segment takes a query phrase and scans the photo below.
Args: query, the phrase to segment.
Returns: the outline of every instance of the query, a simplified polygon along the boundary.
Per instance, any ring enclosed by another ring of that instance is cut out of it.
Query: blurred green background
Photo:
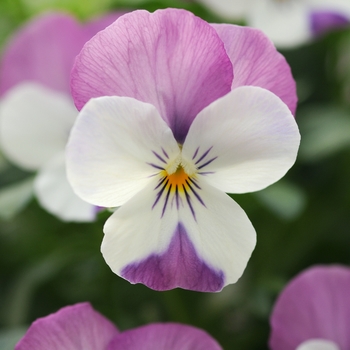
[[[258,243],[244,274],[237,284],[228,286],[220,294],[199,293],[177,289],[166,292],[155,292],[142,285],[132,285],[112,273],[104,261],[99,249],[103,234],[102,227],[109,213],[101,213],[97,222],[92,224],[63,223],[46,212],[33,200],[18,213],[13,215],[30,197],[30,193],[19,203],[9,185],[29,175],[0,158],[0,349],[12,349],[14,343],[34,319],[51,313],[63,306],[89,300],[96,309],[112,320],[122,330],[151,322],[172,321],[190,324],[204,329],[217,339],[224,349],[259,350],[268,349],[269,317],[275,298],[290,278],[310,265],[340,263],[350,266],[350,28],[330,33],[314,42],[299,48],[282,51],[291,66],[298,86],[299,105],[296,116],[302,135],[302,143],[297,162],[284,179],[267,189],[258,193],[232,196],[247,213],[257,231]],[[151,1],[128,0],[0,0],[0,48],[20,25],[38,13],[48,10],[65,10],[84,20],[113,9],[131,9],[142,8],[152,11],[158,8],[171,7],[185,7],[210,22],[220,22],[220,18],[216,17],[202,6],[188,1],[167,0]]]

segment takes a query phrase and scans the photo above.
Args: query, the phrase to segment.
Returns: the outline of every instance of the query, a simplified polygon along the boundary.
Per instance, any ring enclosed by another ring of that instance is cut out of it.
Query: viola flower
[[[242,193],[260,190],[281,178],[295,161],[300,135],[291,111],[295,109],[295,86],[288,66],[282,56],[278,54],[269,40],[256,30],[231,25],[213,26],[184,10],[166,9],[152,13],[137,11],[123,16],[87,43],[77,58],[72,73],[72,90],[77,107],[82,109],[72,130],[67,148],[67,173],[69,181],[78,195],[92,204],[107,207],[119,207],[105,223],[102,250],[104,258],[114,272],[133,283],[142,283],[156,290],[166,290],[178,287],[200,291],[219,291],[227,284],[236,282],[242,274],[256,243],[255,230],[244,212],[225,192]]]
[[[287,285],[278,298],[273,310],[270,321],[271,325],[270,346],[271,350],[341,350],[350,348],[350,302],[349,298],[350,282],[350,268],[343,266],[315,266],[304,271],[297,276]]]
[[[307,42],[316,36],[318,36],[330,30],[346,26],[350,24],[350,2],[347,0],[301,0],[299,1],[289,0],[198,0],[226,19],[245,19],[248,25],[254,27],[258,28],[265,32],[278,47],[285,48],[293,47]]]
[[[93,309],[89,303],[82,303],[71,306],[67,306],[55,313],[37,320],[31,325],[25,335],[16,345],[15,350],[59,350],[63,349],[76,350],[155,350],[222,350],[220,346],[212,337],[202,330],[191,326],[173,323],[156,323],[121,332],[109,320]]]
[[[96,208],[80,199],[72,190],[66,178],[64,157],[65,147],[69,133],[78,113],[70,95],[70,71],[73,65],[74,59],[81,49],[84,43],[98,31],[104,28],[115,20],[121,14],[110,14],[84,25],[79,24],[75,19],[67,15],[58,13],[49,13],[36,18],[22,28],[9,42],[3,53],[0,70],[0,81],[1,107],[0,130],[1,147],[5,155],[16,165],[26,170],[37,172],[34,184],[34,191],[41,205],[51,213],[64,220],[75,221],[93,221],[96,214]]]

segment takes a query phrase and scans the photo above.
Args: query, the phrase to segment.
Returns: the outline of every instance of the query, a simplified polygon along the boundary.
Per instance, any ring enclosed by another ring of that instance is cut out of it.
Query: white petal
[[[67,179],[66,175],[64,153],[62,152],[57,155],[49,162],[45,166],[41,168],[35,180],[35,192],[39,202],[47,211],[55,215],[59,218],[64,221],[88,222],[94,220],[96,215],[96,208],[92,205],[81,200],[73,191]]]
[[[76,118],[77,112],[70,98],[63,94],[52,91],[40,85],[32,83],[23,83],[10,90],[5,96],[2,102],[1,109],[0,128],[2,145],[4,152],[8,158],[19,166],[29,170],[36,170],[58,152],[63,151],[68,139],[69,132]]]
[[[245,86],[237,88],[222,98],[216,101],[200,112],[192,124],[183,147],[183,158],[195,163],[199,171],[199,175],[206,176],[206,181],[215,187],[229,193],[241,193],[257,191],[266,187],[280,179],[289,169],[295,161],[300,141],[300,136],[297,125],[287,106],[275,95],[269,91],[258,87]]]
[[[255,4],[252,8],[248,18],[248,25],[261,29],[278,47],[292,47],[303,43],[311,38],[311,34],[309,22],[309,17],[307,1],[286,1],[264,0],[256,0]]]
[[[84,107],[80,113],[71,133],[67,148],[67,168],[68,178],[76,193],[85,200],[94,204],[106,207],[120,206],[132,197],[151,181],[151,177],[158,173],[168,162],[172,162],[180,152],[179,148],[170,129],[162,119],[154,106],[126,97],[101,97],[96,99],[91,99]]]
[[[155,199],[159,189],[156,181],[151,184],[114,213],[108,220],[104,228],[105,234],[102,245],[101,250],[106,261],[113,271],[134,283],[143,283],[156,290],[165,290],[178,287],[200,291],[220,291],[226,284],[236,282],[243,272],[255,246],[256,240],[255,230],[243,210],[227,195],[204,183],[193,184],[186,194],[180,193],[178,198],[165,190],[157,203]]]
[[[345,16],[350,16],[350,4],[349,0],[309,0],[309,6],[311,10],[317,10],[334,11]]]
[[[252,6],[254,6],[254,0],[200,0],[200,2],[207,6],[212,10],[224,18],[231,19],[244,19],[247,14]]]
[[[340,348],[332,341],[321,339],[311,339],[304,342],[300,345],[298,346],[296,350],[340,350]]]

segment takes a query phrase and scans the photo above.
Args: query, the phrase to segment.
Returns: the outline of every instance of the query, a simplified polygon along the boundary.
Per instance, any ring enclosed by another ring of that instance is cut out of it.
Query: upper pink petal
[[[85,42],[91,38],[98,31],[103,29],[117,18],[120,14],[116,13],[105,16],[95,20],[90,24],[84,26],[79,23],[72,17],[66,14],[60,13],[47,13],[36,18],[27,24],[16,33],[10,40],[3,54],[0,70],[0,96],[15,84],[28,80],[38,82],[50,88],[70,94],[70,72],[74,62],[75,56],[79,53]]]
[[[295,350],[298,345],[309,339],[323,339],[335,342],[341,349],[350,349],[350,300],[349,296],[350,286],[350,268],[339,266],[316,266],[305,271],[293,279],[281,293],[274,307],[270,321],[271,325],[270,346],[271,350]]]
[[[278,52],[269,38],[263,34],[263,32],[257,29],[226,24],[213,24],[213,25],[226,47],[227,53],[231,60],[234,72],[234,78],[232,84],[232,89],[245,85],[251,85],[261,87],[269,90],[281,98],[287,105],[294,115],[297,103],[296,84],[292,75],[290,67],[283,56]]]
[[[90,98],[106,95],[128,96],[154,105],[171,128],[178,142],[183,142],[192,121],[201,109],[230,91],[232,80],[232,65],[222,42],[213,28],[206,22],[184,10],[166,9],[150,13],[146,11],[136,11],[122,16],[113,24],[97,35],[85,45],[77,59],[72,72],[72,93],[79,110]]]
[[[61,309],[57,312],[37,320],[31,325],[26,333],[16,346],[14,350],[61,350],[65,349],[74,350],[106,350],[109,343],[118,333],[117,328],[107,319],[93,309],[89,303],[81,303],[72,306],[68,306]]]
[[[155,323],[123,332],[116,336],[110,344],[107,350],[192,350],[221,350],[221,347],[212,337],[202,330],[191,326],[173,323]]]

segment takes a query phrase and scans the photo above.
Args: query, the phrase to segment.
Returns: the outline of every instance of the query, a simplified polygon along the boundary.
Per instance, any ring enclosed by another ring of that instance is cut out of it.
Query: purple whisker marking
[[[164,177],[160,179],[158,184],[154,189],[156,190],[160,185],[161,187],[162,183],[164,183],[164,182],[167,178],[168,177]]]
[[[163,206],[161,218],[162,218],[165,212],[167,205],[170,193],[172,186],[173,185],[170,185],[167,192],[165,199],[164,206]]]
[[[199,148],[198,146],[192,158],[193,161],[196,156],[199,150]]]
[[[198,169],[200,169],[208,165],[216,159],[219,158],[217,156],[211,159],[205,163],[199,166],[198,165]]]
[[[151,152],[161,161],[166,164],[167,163],[159,154],[154,151]]]
[[[176,206],[178,210],[179,208],[179,195],[178,190],[178,186],[176,183],[175,192]]]
[[[216,172],[212,171],[208,171],[210,172],[198,172],[198,174],[203,175],[213,174]]]
[[[196,165],[202,160],[206,157],[213,147],[212,145],[205,153],[204,151],[204,154],[195,162],[195,166]]]
[[[153,205],[152,206],[152,210],[158,202],[167,185],[169,181],[168,178],[167,180],[164,184],[163,186],[157,194],[156,197],[156,199]]]
[[[146,163],[149,165],[155,168],[160,170],[164,170],[165,169],[161,167],[152,163]]]
[[[166,158],[169,159],[169,157],[166,151],[162,148],[163,153]]]
[[[196,182],[196,180],[189,177],[188,179],[196,188],[201,189],[201,188]]]
[[[196,217],[195,212],[192,206],[191,199],[187,191],[186,190],[185,185],[182,185],[183,189],[183,190],[185,194],[186,199],[189,206],[192,214],[196,222]]]
[[[205,204],[199,195],[194,189],[188,181],[186,179],[186,182],[189,187],[195,196],[201,204],[205,207],[207,206]]]

